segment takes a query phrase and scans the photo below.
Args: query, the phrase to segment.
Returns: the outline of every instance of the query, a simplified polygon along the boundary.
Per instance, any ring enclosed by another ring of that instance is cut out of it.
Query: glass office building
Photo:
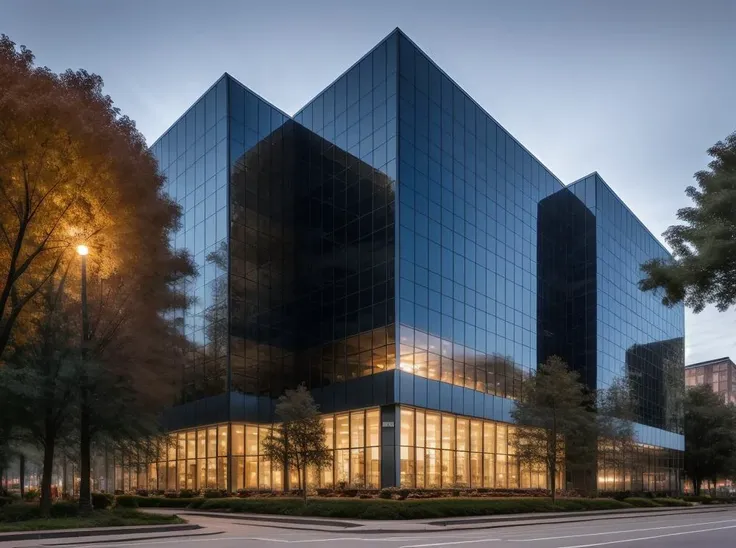
[[[160,449],[156,462],[134,471],[121,465],[116,483],[131,488],[283,488],[287,479],[260,455],[260,443],[272,425],[275,400],[285,389],[306,383],[323,410],[328,440],[336,455],[331,469],[309,475],[311,485],[516,488],[546,486],[545,472],[519,463],[509,440],[521,433],[508,422],[525,378],[550,354],[562,354],[592,388],[605,387],[614,377],[629,373],[638,380],[640,452],[626,474],[608,474],[605,462],[598,463],[598,487],[632,486],[661,491],[679,489],[680,471],[683,315],[682,308],[665,309],[654,296],[637,290],[640,262],[667,253],[596,174],[566,187],[397,29],[292,117],[282,112],[226,74],[152,146],[173,197],[185,213],[173,245],[192,252],[200,272],[186,287],[194,302],[181,316],[183,330],[194,345],[182,368],[182,399],[164,418],[173,442]]]

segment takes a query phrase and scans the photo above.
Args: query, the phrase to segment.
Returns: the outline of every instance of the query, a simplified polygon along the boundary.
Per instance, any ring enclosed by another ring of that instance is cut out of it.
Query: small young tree
[[[593,431],[594,417],[590,410],[590,400],[581,382],[577,373],[569,370],[566,363],[558,357],[552,356],[544,363],[539,365],[535,374],[525,382],[522,391],[522,396],[511,413],[514,422],[523,428],[513,442],[520,462],[529,464],[545,466],[552,498],[556,499],[557,475],[566,458],[566,446],[570,446]]]
[[[718,479],[730,475],[732,463],[736,457],[736,419],[733,406],[725,404],[721,398],[707,385],[690,388],[687,392],[685,402],[685,448],[684,463],[685,473],[692,482],[695,494],[699,496],[703,480],[710,480],[715,484]]]
[[[319,470],[332,465],[332,453],[327,447],[325,430],[318,408],[307,388],[302,384],[295,390],[288,390],[279,398],[275,410],[276,417],[280,424],[274,428],[264,442],[263,447],[264,455],[271,460],[273,466],[288,473],[289,467],[293,466],[297,470],[299,484],[306,505],[307,502],[307,469],[312,466]]]

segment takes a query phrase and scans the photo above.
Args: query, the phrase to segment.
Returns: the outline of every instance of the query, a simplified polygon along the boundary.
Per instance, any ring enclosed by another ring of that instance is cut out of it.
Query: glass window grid
[[[400,410],[400,486],[410,488],[479,488],[518,489],[547,488],[546,470],[542,467],[521,465],[515,455],[511,439],[517,433],[517,427],[509,424],[402,406]],[[560,470],[560,479],[565,475]]]
[[[184,312],[172,313],[182,319],[182,331],[193,344],[184,362],[182,401],[189,401],[225,392],[227,379],[227,285],[226,268],[207,258],[227,248],[227,158],[228,154],[227,133],[227,78],[223,77],[177,121],[165,134],[152,145],[151,150],[158,162],[160,171],[167,181],[165,187],[166,194],[182,207],[181,228],[170,236],[171,245],[177,250],[189,250],[198,270],[198,275],[186,284],[185,291],[193,302]]]
[[[138,463],[129,457],[117,459],[116,485],[128,485],[118,488],[127,491],[138,489],[161,490],[201,489],[256,490],[280,490],[283,486],[283,472],[275,469],[262,453],[262,445],[273,425],[234,423],[230,427],[226,424],[175,432],[162,442],[155,461]],[[308,470],[308,483],[312,488],[343,486],[376,489],[380,487],[380,409],[372,408],[322,416],[328,437],[327,444],[333,451],[333,466],[324,469],[320,475],[314,470]],[[291,486],[298,486],[296,470],[290,472]],[[228,482],[228,454],[230,458],[232,481]],[[200,444],[194,443],[197,438],[204,441]],[[344,423],[344,432],[337,428]]]
[[[537,285],[536,280],[537,200],[562,188],[561,183],[513,139],[420,51],[403,37],[400,41],[399,116],[400,155],[399,174],[399,276],[400,368],[417,375],[511,398],[518,397],[523,374],[536,368],[536,333]],[[424,340],[430,337],[454,350],[450,356],[436,350],[430,353],[424,344],[412,344],[411,337]]]

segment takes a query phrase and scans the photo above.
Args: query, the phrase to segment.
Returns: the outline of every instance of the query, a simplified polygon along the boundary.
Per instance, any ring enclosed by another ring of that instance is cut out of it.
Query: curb
[[[567,518],[603,516],[624,516],[634,514],[672,514],[681,512],[688,513],[698,513],[712,511],[711,509],[706,509],[702,507],[691,506],[689,507],[632,508],[609,510],[577,511],[570,512],[544,513],[540,513],[538,518],[532,515],[518,516],[511,515],[503,516],[504,515],[487,516],[465,519],[457,519],[430,521],[424,522],[428,525],[442,526],[444,527],[458,525],[492,523],[495,521],[514,522],[519,521],[527,521],[539,519],[545,519],[553,515],[560,518]],[[721,510],[727,510],[724,508],[718,508]],[[633,517],[641,517],[637,515]]]
[[[201,525],[191,524],[177,524],[179,525],[147,526],[105,527],[94,529],[87,528],[79,530],[74,529],[53,531],[27,531],[15,533],[0,533],[0,544],[7,541],[18,541],[44,539],[89,537],[94,536],[123,535],[130,535],[144,533],[163,533],[183,531],[189,531],[202,529]]]
[[[538,516],[490,516],[485,519],[449,522],[428,522],[418,523],[407,520],[397,521],[425,527],[414,529],[384,528],[369,530],[370,524],[350,522],[339,522],[337,526],[325,521],[318,524],[325,526],[340,527],[345,534],[377,535],[382,534],[404,534],[408,535],[431,532],[463,531],[520,527],[526,526],[613,520],[628,516],[632,519],[648,518],[650,514],[660,515],[695,514],[710,512],[726,512],[729,508],[671,508],[611,510],[613,511],[561,512],[553,517],[548,514],[542,514]],[[263,518],[258,515],[219,514],[202,512],[179,512],[179,515],[191,515],[222,519],[253,522],[267,528],[336,533],[335,529],[328,529],[313,527],[294,527],[299,524],[316,525],[312,519],[309,523],[295,519]],[[279,522],[289,525],[280,527]]]

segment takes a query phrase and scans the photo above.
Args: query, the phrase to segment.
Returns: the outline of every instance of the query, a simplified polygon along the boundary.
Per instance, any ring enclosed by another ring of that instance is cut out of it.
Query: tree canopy
[[[534,465],[543,465],[546,469],[551,493],[554,500],[557,487],[557,475],[566,460],[567,449],[579,444],[577,441],[592,433],[594,429],[594,416],[590,411],[592,402],[576,372],[569,370],[567,365],[561,358],[554,356],[539,365],[534,375],[525,382],[522,389],[522,396],[511,413],[514,422],[526,428],[514,441],[515,448],[520,461]]]
[[[646,276],[639,284],[643,290],[663,289],[662,302],[669,306],[682,302],[698,313],[711,304],[723,312],[736,303],[736,131],[709,149],[708,153],[712,158],[707,169],[695,173],[697,186],[688,186],[685,193],[694,202],[692,206],[680,209],[676,214],[682,224],[670,226],[664,233],[665,239],[672,249],[673,256],[672,260],[655,259],[646,263],[641,267]]]
[[[313,467],[319,470],[332,463],[332,453],[327,447],[325,430],[319,410],[310,393],[304,385],[300,385],[296,390],[287,390],[279,399],[275,410],[276,418],[280,422],[263,443],[264,455],[272,461],[276,467],[285,470],[293,468],[297,471],[300,487],[306,503],[307,497],[307,468]]]
[[[54,73],[47,68],[35,66],[32,52],[4,35],[0,36],[0,365],[3,370],[7,406],[14,414],[0,425],[0,437],[6,438],[10,426],[44,449],[44,468],[51,468],[55,442],[65,433],[58,428],[73,409],[82,418],[75,424],[80,441],[81,483],[80,502],[88,500],[89,446],[94,443],[131,444],[156,430],[156,413],[167,404],[178,382],[188,346],[175,312],[189,303],[182,288],[195,269],[188,253],[175,251],[170,244],[182,215],[179,206],[164,195],[164,178],[159,174],[157,163],[133,121],[122,114],[103,90],[102,77],[82,70]],[[82,344],[81,299],[81,262],[74,249],[81,243],[89,247],[86,269],[89,328]],[[46,415],[27,417],[28,405]],[[51,477],[44,474],[44,491]]]
[[[715,484],[717,480],[731,476],[734,472],[733,467],[736,456],[736,410],[733,405],[725,403],[718,394],[714,393],[709,384],[688,388],[685,401],[685,416],[684,423],[685,447],[684,464],[685,472],[691,481],[696,495],[700,494],[700,489],[703,481],[710,480]]]

